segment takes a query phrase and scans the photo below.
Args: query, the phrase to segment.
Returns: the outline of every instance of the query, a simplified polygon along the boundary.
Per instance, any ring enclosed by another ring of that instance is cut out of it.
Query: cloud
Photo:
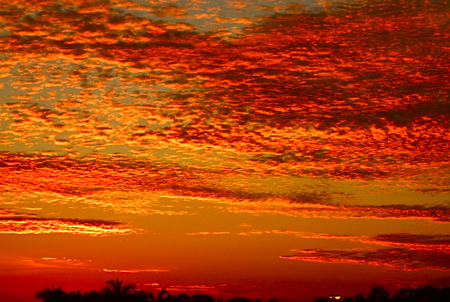
[[[289,174],[357,179],[383,179],[393,177],[419,177],[441,169],[445,163],[448,115],[446,64],[445,23],[439,9],[440,2],[422,5],[423,10],[412,9],[422,17],[401,16],[394,19],[371,15],[372,7],[367,3],[344,18],[339,12],[330,11],[322,16],[294,11],[267,16],[256,25],[247,27],[241,37],[230,43],[219,40],[212,34],[181,30],[181,25],[152,21],[139,14],[126,14],[124,9],[145,11],[145,7],[129,1],[73,2],[70,7],[51,1],[43,1],[32,6],[23,1],[17,1],[15,6],[7,7],[1,17],[8,31],[5,37],[9,57],[5,64],[9,67],[6,86],[15,91],[7,101],[15,105],[8,109],[8,142],[20,141],[31,147],[44,143],[63,153],[81,146],[91,151],[103,151],[106,147],[127,146],[149,156],[154,148],[171,146],[176,149],[213,148],[230,159],[237,154],[251,157],[241,168],[261,173]],[[181,13],[172,3],[161,7],[160,14],[167,16]],[[53,104],[43,112],[41,97]],[[56,55],[62,63],[57,68],[51,62]],[[395,11],[403,5],[386,1]],[[50,88],[56,90],[56,96],[44,96]],[[149,124],[143,126],[137,121],[144,116]],[[385,31],[390,33],[391,40],[385,40]],[[436,23],[425,22],[431,17]],[[398,49],[397,45],[405,45],[404,49]],[[247,23],[254,20],[242,18]],[[46,56],[39,50],[46,49]],[[426,56],[421,53],[428,48]]]
[[[192,210],[182,205],[175,208],[166,208],[158,202],[160,198],[193,200],[215,204],[230,212],[259,214],[263,213],[311,218],[370,219],[425,219],[445,223],[449,222],[448,206],[404,205],[399,204],[387,205],[356,205],[342,204],[342,200],[350,197],[338,192],[311,189],[307,191],[280,194],[272,192],[262,192],[255,189],[249,190],[244,187],[225,187],[217,184],[226,176],[240,176],[231,169],[225,169],[219,172],[214,169],[186,168],[181,165],[169,164],[156,160],[152,161],[142,161],[125,157],[109,157],[97,154],[80,159],[67,156],[58,157],[42,156],[22,156],[3,152],[0,156],[4,164],[1,168],[6,179],[0,186],[5,194],[13,194],[17,204],[21,202],[20,192],[27,199],[36,198],[43,202],[54,202],[75,204],[80,203],[93,207],[123,213],[131,213],[143,215],[181,215],[192,214]]]
[[[173,4],[166,4],[155,8],[154,9],[152,13],[158,17],[172,17],[185,16],[186,14],[186,10]]]
[[[75,270],[98,271],[106,273],[113,273],[115,274],[120,273],[127,274],[150,273],[163,273],[170,272],[170,269],[152,268],[121,268],[123,269],[103,268],[99,267],[94,261],[64,257],[43,257],[39,258],[31,257],[18,257],[14,256],[3,260],[2,264],[8,267],[12,264],[11,270],[20,270],[24,269],[31,270],[35,269],[40,271],[45,270]]]
[[[322,233],[307,232],[288,230],[253,230],[238,233],[238,235],[247,236],[267,234],[284,235],[288,235],[306,239],[330,239],[347,240],[364,243],[370,245],[379,245],[389,247],[387,248],[377,248],[373,249],[369,248],[339,250],[315,249],[295,249],[290,251],[297,253],[293,255],[283,256],[279,257],[285,259],[306,261],[328,263],[342,263],[365,264],[379,266],[385,266],[393,269],[408,270],[449,270],[450,250],[450,236],[439,234],[419,234],[397,233],[377,235],[373,237],[349,235],[337,235]]]
[[[385,266],[392,269],[411,271],[424,270],[449,270],[450,250],[450,235],[396,233],[379,235],[372,237],[361,235],[336,235],[325,233],[321,233],[287,230],[255,230],[239,232],[237,235],[244,236],[251,236],[268,234],[293,236],[304,239],[329,239],[350,241],[363,243],[367,245],[377,245],[385,246],[385,248],[371,248],[369,247],[357,249],[338,250],[316,249],[295,249],[290,251],[297,253],[293,255],[279,256],[283,259],[328,263],[340,263],[363,264],[379,266]],[[195,233],[188,233],[188,235],[202,235],[229,234],[229,232],[199,232]]]
[[[172,285],[167,288],[167,290],[172,291],[189,292],[193,291],[197,292],[200,291],[205,291],[205,292],[218,289],[217,288],[217,286],[207,285],[200,284],[196,285]]]
[[[63,257],[64,258],[49,257],[35,258],[25,257],[21,257],[18,262],[17,266],[21,267],[23,266],[27,268],[46,269],[84,269],[92,265],[91,261],[89,259],[88,261]]]
[[[124,223],[100,220],[65,219],[57,218],[39,218],[34,215],[22,214],[17,213],[14,211],[5,209],[1,209],[0,212],[6,213],[8,215],[0,215],[0,234],[17,234],[21,235],[28,234],[52,234],[57,233],[96,236],[126,235],[138,233],[136,229],[127,228]]]
[[[279,258],[286,259],[307,261],[327,263],[341,263],[364,264],[379,266],[385,266],[394,269],[398,269],[410,271],[423,270],[450,270],[450,254],[437,251],[433,253],[427,250],[411,250],[399,248],[385,248],[387,249],[365,250],[324,250],[320,249],[312,250],[298,250],[296,255],[282,256]]]
[[[54,194],[93,207],[138,214],[187,215],[187,209],[157,208],[155,201],[161,196],[178,197],[216,203],[231,212],[259,214],[266,213],[304,217],[380,219],[425,219],[448,223],[448,207],[388,205],[384,206],[354,206],[349,202],[336,201],[337,192],[262,193],[215,184],[228,177],[248,176],[332,178],[342,180],[404,180],[411,189],[426,193],[445,192],[448,188],[449,119],[447,57],[445,12],[440,10],[441,3],[429,3],[407,9],[418,16],[401,15],[393,18],[371,14],[376,9],[364,1],[345,17],[340,9],[334,8],[317,15],[297,6],[283,8],[279,13],[263,16],[258,20],[245,16],[234,19],[248,23],[238,39],[222,40],[213,32],[199,32],[190,24],[153,21],[146,17],[154,8],[129,1],[75,1],[66,6],[48,0],[30,5],[25,1],[16,1],[14,6],[5,7],[0,19],[6,30],[2,37],[5,42],[4,80],[5,102],[0,108],[6,152],[0,154],[5,181],[0,186],[8,194]],[[169,4],[160,6],[160,16],[179,16],[190,11]],[[385,1],[396,12],[407,4]],[[121,197],[108,199],[112,192],[124,193]],[[139,198],[135,192],[145,192]],[[22,150],[15,154],[9,150]]]
[[[107,273],[133,273],[152,272],[158,273],[165,272],[170,272],[170,270],[164,269],[155,269],[157,268],[151,269],[108,269],[104,268],[104,269],[100,270]]]
[[[203,235],[226,235],[231,234],[230,232],[226,231],[216,231],[212,232],[208,231],[203,231],[201,232],[196,232],[188,233],[186,234],[190,236]]]
[[[373,244],[385,246],[392,246],[388,248],[372,249],[367,248],[363,249],[331,250],[321,249],[314,249],[292,250],[298,254],[279,257],[285,259],[317,262],[330,263],[342,263],[365,264],[379,266],[385,266],[390,268],[410,271],[423,270],[450,270],[450,236],[448,235],[394,233],[381,235],[370,238],[364,236],[358,237],[353,236],[348,238],[354,241],[359,241],[368,244]],[[341,239],[347,239],[343,235]]]
[[[227,207],[229,211],[237,213],[251,213],[256,214],[261,213],[265,213],[285,215],[297,217],[313,218],[362,219],[427,219],[432,221],[445,223],[449,222],[448,207],[427,207],[420,205],[411,206],[399,205],[367,206],[354,206],[338,205],[315,203],[302,203],[293,205],[287,200],[281,200],[275,203],[268,200],[257,204],[241,202],[243,203],[233,204]]]
[[[442,235],[418,234],[398,233],[393,234],[384,234],[376,236],[367,241],[369,242],[381,245],[404,246],[410,249],[415,249],[428,250],[432,251],[438,249],[444,251],[450,252],[450,235]]]
[[[12,218],[29,217],[36,217],[36,214],[32,213],[20,213],[16,211],[13,209],[0,208],[0,219],[8,218]]]
[[[259,235],[265,234],[286,235],[290,235],[301,238],[312,239],[336,239],[343,240],[360,241],[366,238],[366,236],[362,236],[340,235],[333,235],[326,233],[305,232],[301,231],[296,231],[287,229],[285,230],[255,230],[240,232],[236,235],[246,236]]]
[[[400,233],[383,234],[371,237],[362,235],[336,235],[325,233],[319,233],[288,230],[259,230],[243,231],[236,235],[249,236],[268,234],[293,236],[304,239],[329,239],[346,240],[364,243],[367,247],[355,249],[331,250],[319,248],[315,249],[294,249],[290,251],[296,253],[292,255],[280,256],[283,259],[328,263],[340,263],[363,264],[379,266],[385,266],[392,269],[411,271],[424,270],[450,270],[450,235],[442,234],[422,234]],[[373,245],[384,246],[384,248],[372,248]]]

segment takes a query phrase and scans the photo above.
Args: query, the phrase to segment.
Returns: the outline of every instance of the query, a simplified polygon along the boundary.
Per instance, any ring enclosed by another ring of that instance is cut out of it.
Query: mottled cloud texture
[[[216,185],[225,177],[212,171],[191,168],[187,169],[176,165],[168,165],[124,158],[110,159],[99,156],[81,159],[60,157],[24,156],[0,154],[3,164],[0,168],[4,176],[4,182],[0,184],[6,198],[14,196],[14,203],[21,203],[18,193],[26,195],[25,199],[34,198],[52,203],[58,200],[60,204],[75,204],[80,203],[91,207],[108,209],[121,213],[131,213],[145,215],[159,214],[166,215],[184,215],[190,213],[185,209],[158,208],[157,199],[162,197],[174,199],[189,199],[218,204],[228,211],[235,213],[249,213],[258,214],[263,213],[305,217],[328,218],[356,218],[397,219],[427,219],[439,222],[449,222],[448,206],[414,205],[410,206],[398,204],[377,206],[367,205],[351,205],[337,204],[332,192],[323,191],[295,192],[279,195],[273,193],[255,192],[225,187]],[[235,174],[228,174],[229,178]]]
[[[432,171],[448,172],[449,75],[448,20],[448,1],[396,1],[358,1],[355,6],[328,7],[328,13],[316,14],[303,11],[270,15],[243,29],[239,36],[225,41],[209,33],[173,27],[173,22],[154,21],[145,15],[182,16],[183,10],[172,5],[153,8],[129,1],[15,1],[10,5],[2,5],[2,79],[5,98],[2,103],[3,144],[73,155],[92,151],[109,152],[114,149],[146,159],[158,157],[158,150],[171,150],[170,159],[180,161],[186,156],[204,166],[221,170],[227,166],[234,173],[244,172],[374,179],[390,177],[422,178]],[[444,184],[436,176],[428,182],[437,189]],[[387,11],[379,12],[385,6]]]

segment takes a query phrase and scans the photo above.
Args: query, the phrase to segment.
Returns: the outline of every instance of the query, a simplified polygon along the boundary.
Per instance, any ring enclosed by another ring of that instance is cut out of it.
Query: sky
[[[367,292],[377,283],[394,292],[404,286],[450,286],[450,72],[450,4],[449,0],[361,0],[335,1],[317,0],[291,1],[278,0],[218,1],[192,0],[0,0],[0,293],[4,302],[32,302],[34,293],[52,284],[66,291],[100,290],[107,280],[119,278],[153,294],[164,288],[174,295],[204,293],[223,300],[240,297],[306,302],[332,293],[344,296]]]

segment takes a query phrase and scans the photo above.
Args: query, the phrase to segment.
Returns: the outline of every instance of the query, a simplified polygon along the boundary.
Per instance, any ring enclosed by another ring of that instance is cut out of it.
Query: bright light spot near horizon
[[[330,294],[329,297],[330,299],[334,300],[338,300],[342,297],[339,295]]]

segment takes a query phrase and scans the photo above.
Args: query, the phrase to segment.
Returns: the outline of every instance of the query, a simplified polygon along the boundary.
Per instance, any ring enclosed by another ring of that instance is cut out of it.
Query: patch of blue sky
[[[315,0],[289,1],[283,0],[230,0],[194,1],[178,0],[160,1],[155,5],[152,1],[144,0],[132,0],[136,3],[149,8],[145,10],[140,10],[136,8],[123,10],[127,12],[142,18],[146,18],[156,21],[161,21],[170,23],[177,22],[190,24],[195,27],[197,31],[204,32],[213,31],[221,29],[227,29],[232,33],[237,32],[249,25],[248,21],[257,23],[260,18],[275,13],[293,13],[303,10],[311,12],[322,12],[326,5],[340,2],[336,0],[323,1]],[[244,18],[248,22],[243,22]]]

